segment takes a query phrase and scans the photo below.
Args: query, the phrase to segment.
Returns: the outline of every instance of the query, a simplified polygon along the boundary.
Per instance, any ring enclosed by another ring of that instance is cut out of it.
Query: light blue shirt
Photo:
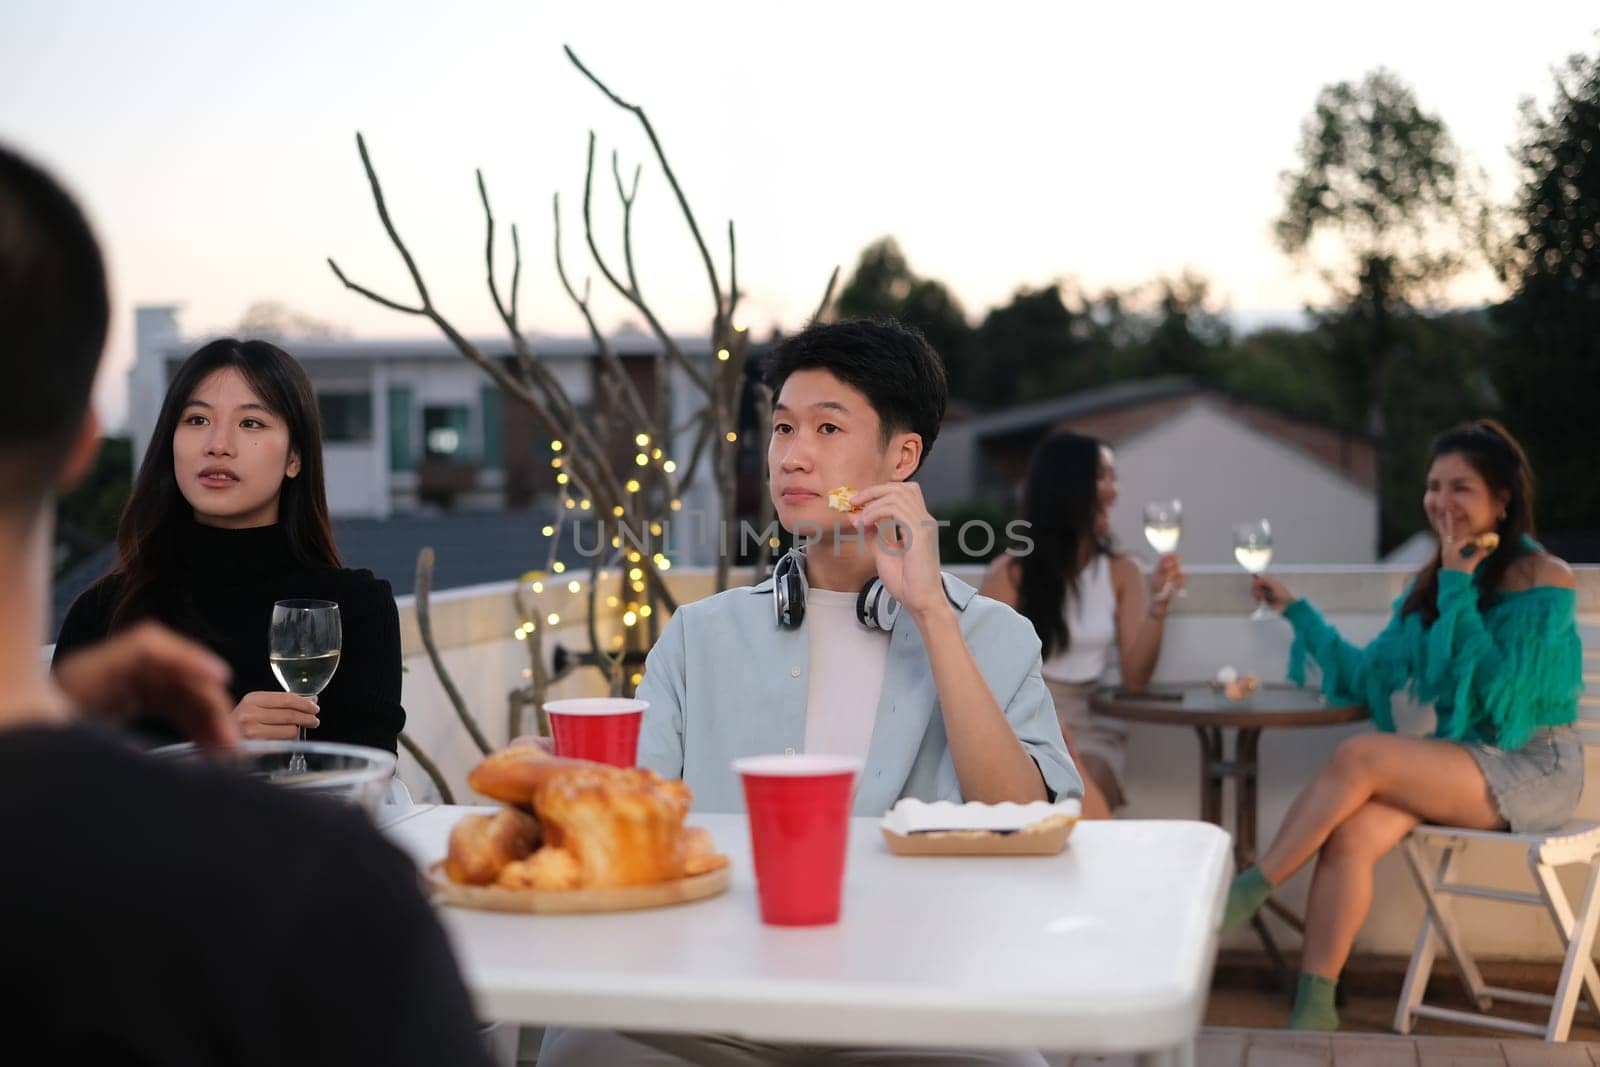
[[[729,764],[738,757],[803,751],[807,701],[809,644],[804,626],[784,630],[775,621],[771,578],[757,585],[729,590],[697,602],[680,606],[651,650],[637,696],[650,703],[641,728],[638,763],[666,777],[683,779],[693,791],[695,811],[744,812],[742,785]],[[909,613],[902,613],[891,634],[883,686],[865,764],[855,797],[854,815],[880,816],[899,798],[962,801],[927,649]],[[965,641],[1006,718],[1057,799],[1082,796],[1082,782],[1066,751],[1050,695],[1041,676],[1040,643],[1029,621],[946,572],[944,584]]]

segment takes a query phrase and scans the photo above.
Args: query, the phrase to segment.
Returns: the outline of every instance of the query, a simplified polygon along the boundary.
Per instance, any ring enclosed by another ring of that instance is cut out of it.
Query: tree
[[[863,249],[853,273],[842,289],[834,306],[838,314],[845,317],[888,317],[919,329],[945,361],[953,398],[969,400],[975,377],[972,362],[972,328],[959,301],[943,282],[917,276],[893,236],[884,236]]]
[[[1092,384],[1099,375],[1091,361],[1088,340],[1094,325],[1067,306],[1058,283],[1041,289],[1019,288],[1007,305],[990,310],[977,331],[976,344],[982,371],[969,396],[980,408],[1003,408],[1024,399],[1041,399]]]
[[[78,484],[59,498],[57,512],[58,572],[64,571],[115,538],[121,512],[129,495],[134,467],[131,441],[128,437],[112,436],[104,439],[91,469]]]
[[[1472,225],[1467,209],[1476,194],[1442,118],[1422,110],[1412,90],[1394,75],[1381,69],[1368,74],[1359,84],[1342,82],[1323,88],[1300,133],[1300,168],[1282,174],[1286,207],[1274,226],[1281,249],[1293,256],[1307,260],[1329,243],[1337,249],[1337,259],[1321,273],[1339,296],[1338,306],[1320,320],[1338,334],[1346,390],[1364,413],[1364,428],[1377,446],[1380,486],[1388,486],[1394,443],[1388,438],[1389,411],[1408,399],[1395,396],[1392,367],[1408,357],[1404,347],[1413,330],[1401,322],[1435,294],[1439,285],[1465,266],[1472,243]],[[1391,544],[1390,502],[1379,492],[1380,547]]]
[[[507,279],[496,257],[497,222],[482,171],[476,173],[477,194],[483,210],[485,283],[506,335],[509,356],[468,339],[433,301],[423,273],[392,216],[364,137],[357,132],[357,149],[380,223],[408,273],[414,293],[401,300],[352,281],[331,257],[328,266],[344,287],[383,307],[432,322],[463,358],[480,369],[506,396],[525,407],[551,439],[551,464],[564,497],[546,534],[550,573],[561,574],[565,564],[554,557],[564,522],[598,520],[588,586],[588,621],[593,663],[606,674],[614,693],[636,682],[623,672],[642,630],[654,641],[661,620],[657,607],[673,612],[678,602],[661,577],[672,563],[659,548],[703,457],[709,457],[720,520],[731,533],[717,539],[717,589],[727,588],[737,534],[734,508],[739,435],[735,429],[751,342],[735,314],[742,298],[734,223],[728,221],[726,272],[722,273],[645,108],[621,98],[566,48],[564,53],[579,73],[615,106],[636,119],[687,227],[705,271],[711,297],[710,358],[696,361],[669,332],[640,290],[631,227],[643,167],[626,180],[617,152],[611,155],[611,175],[622,209],[620,249],[603,253],[592,210],[596,171],[596,135],[589,133],[581,211],[584,241],[593,265],[610,287],[643,319],[658,341],[652,396],[635,381],[596,323],[589,280],[575,287],[565,266],[559,193],[552,198],[555,266],[563,288],[584,317],[598,358],[594,404],[584,411],[541,355],[519,317],[523,254],[517,225],[510,225],[511,268]],[[680,374],[697,409],[684,425],[671,425],[668,365]],[[619,626],[605,646],[599,632],[601,585],[615,581],[616,595],[605,598]],[[528,609],[518,588],[518,607],[524,621],[515,634],[524,640],[539,632],[540,612]],[[534,655],[532,696],[517,703],[540,705],[546,679]],[[818,314],[829,306],[838,270],[829,279]],[[448,683],[445,687],[464,722],[470,717]],[[525,575],[528,593],[541,594],[544,582]],[[682,443],[687,450],[682,464],[668,452]],[[419,589],[425,588],[424,563],[420,560]]]
[[[1523,174],[1515,211],[1518,229],[1505,264],[1515,294],[1493,316],[1505,335],[1494,373],[1509,424],[1525,444],[1546,491],[1539,496],[1541,522],[1548,526],[1572,531],[1600,529],[1600,484],[1593,476],[1595,400],[1600,397],[1600,153],[1600,55],[1574,56],[1555,75],[1556,95],[1547,115],[1525,101],[1521,142],[1513,149]]]
[[[330,323],[299,311],[280,301],[263,300],[252,303],[245,311],[235,329],[240,336],[248,338],[261,338],[274,340],[315,338],[320,339],[347,337],[347,331]]]
[[[1233,334],[1225,318],[1210,308],[1209,282],[1202,276],[1186,270],[1179,278],[1160,277],[1152,286],[1143,287],[1134,295],[1144,301],[1143,293],[1155,290],[1151,310],[1128,316],[1127,341],[1113,334],[1111,341],[1123,349],[1122,358],[1114,363],[1113,376],[1118,379],[1173,375],[1204,379],[1213,375],[1218,357],[1229,348]],[[1101,303],[1111,303],[1111,293]],[[1118,299],[1115,306],[1120,310],[1123,301]]]

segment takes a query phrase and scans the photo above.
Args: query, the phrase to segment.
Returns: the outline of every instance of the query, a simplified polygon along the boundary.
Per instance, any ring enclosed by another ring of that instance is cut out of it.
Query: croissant
[[[503,888],[560,891],[578,888],[582,880],[582,874],[574,856],[566,848],[544,847],[526,858],[507,864],[496,877],[495,883]]]
[[[634,886],[669,881],[718,869],[727,864],[704,829],[683,827],[693,794],[682,781],[662,779],[652,771],[557,758],[535,747],[515,747],[490,755],[468,774],[471,787],[509,806],[494,816],[468,815],[452,831],[445,874],[458,884],[495,885],[513,889],[562,890]]]
[[[498,801],[532,810],[534,793],[552,777],[571,769],[599,767],[604,765],[554,756],[537,747],[518,745],[496,752],[488,756],[469,773],[467,784],[476,791]]]
[[[666,782],[647,770],[576,769],[551,778],[537,793],[535,805],[551,846],[568,850],[577,862],[583,887],[604,888],[646,884],[684,877],[683,819],[689,808],[689,794],[682,782]]]
[[[484,885],[493,882],[504,867],[529,855],[540,844],[541,828],[537,818],[515,808],[507,807],[492,815],[474,814],[463,817],[451,831],[446,867],[447,876],[459,884]]]

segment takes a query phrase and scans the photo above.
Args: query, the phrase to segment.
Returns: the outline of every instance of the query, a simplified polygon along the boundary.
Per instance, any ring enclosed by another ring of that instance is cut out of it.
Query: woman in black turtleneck
[[[323,478],[320,423],[313,392],[303,369],[286,352],[266,342],[223,339],[204,346],[185,362],[174,378],[119,527],[117,567],[73,602],[55,646],[57,657],[143,619],[155,618],[207,643],[230,664],[239,728],[247,739],[293,739],[304,725],[309,739],[360,744],[394,751],[404,722],[398,618],[390,586],[365,570],[342,570],[329,523]],[[283,692],[268,667],[268,632],[274,602],[299,598],[331,600],[340,604],[343,648],[337,672],[316,701]],[[153,722],[138,725],[155,740],[179,740]]]

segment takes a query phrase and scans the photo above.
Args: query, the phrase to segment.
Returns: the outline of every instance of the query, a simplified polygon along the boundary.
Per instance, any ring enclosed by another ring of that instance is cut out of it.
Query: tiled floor
[[[1537,1067],[1600,1067],[1600,1045],[1577,1043],[1550,1046],[1536,1041],[1426,1037],[1419,1038],[1354,1034],[1311,1036],[1256,1030],[1206,1029],[1197,1043],[1195,1067]],[[1080,1056],[1058,1062],[1063,1067],[1135,1067],[1132,1056],[1101,1057]]]
[[[1275,987],[1263,967],[1246,954],[1223,953],[1204,1019],[1205,1026],[1279,1030],[1287,1019],[1290,1003],[1288,993]],[[1342,987],[1340,1010],[1341,1033],[1391,1035],[1405,961],[1378,958],[1353,961]],[[1554,966],[1483,963],[1488,983],[1549,993],[1554,990],[1556,978]],[[1432,1019],[1417,1019],[1413,1029],[1418,1036],[1492,1037],[1518,1043],[1524,1039],[1497,1031]],[[1459,1010],[1473,1010],[1457,980],[1441,965],[1430,983],[1427,1003]],[[1520,1021],[1543,1025],[1549,1010],[1538,1006],[1497,1003],[1492,1011]],[[1570,1038],[1574,1042],[1600,1042],[1600,1019],[1581,1009],[1575,1019]]]

